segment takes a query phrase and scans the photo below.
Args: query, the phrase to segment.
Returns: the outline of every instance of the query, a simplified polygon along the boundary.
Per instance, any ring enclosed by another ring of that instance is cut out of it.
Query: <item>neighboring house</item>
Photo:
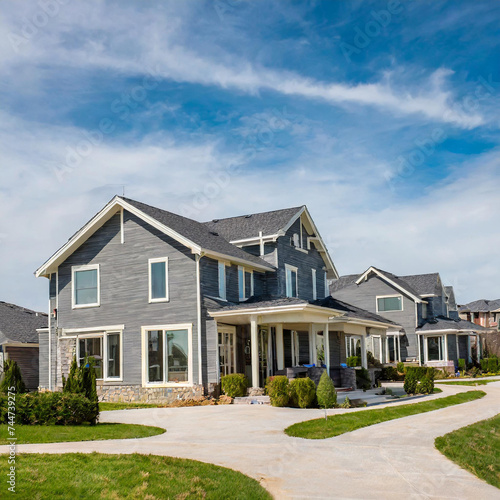
[[[116,196],[94,217],[36,271],[36,276],[49,278],[50,314],[48,332],[40,332],[40,386],[52,390],[59,389],[74,355],[81,364],[87,355],[96,358],[100,398],[106,400],[166,400],[215,391],[222,375],[237,372],[246,373],[253,388],[263,387],[266,377],[305,364],[324,364],[341,384],[341,365],[349,355],[360,351],[363,365],[367,365],[365,345],[367,337],[377,337],[385,353],[386,329],[396,326],[391,321],[329,297],[327,280],[339,277],[320,235],[305,206],[201,223],[130,199]]]
[[[3,371],[4,361],[8,359],[16,361],[20,368],[24,382],[27,388],[31,390],[37,389],[39,384],[39,355],[38,332],[47,328],[48,321],[47,314],[34,311],[12,304],[4,302],[0,302],[0,371]]]
[[[462,319],[472,322],[488,329],[495,329],[500,331],[500,299],[494,300],[486,300],[482,299],[480,300],[474,301],[464,305],[459,306],[459,314]]]
[[[388,361],[417,361],[421,364],[432,366],[456,366],[460,358],[472,361],[473,357],[477,359],[479,355],[477,335],[481,327],[459,319],[453,287],[443,286],[439,273],[399,276],[370,266],[363,274],[343,276],[331,282],[330,290],[333,297],[345,301],[389,319],[402,326],[402,329],[389,329],[387,333],[389,353],[387,357]]]

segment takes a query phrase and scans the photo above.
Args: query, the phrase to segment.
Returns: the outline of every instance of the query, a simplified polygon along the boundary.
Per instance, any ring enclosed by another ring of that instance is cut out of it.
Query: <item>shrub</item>
[[[405,366],[403,362],[398,362],[397,365],[397,371],[402,374],[406,373],[405,372]]]
[[[266,391],[270,398],[271,405],[277,407],[284,407],[288,405],[290,398],[290,386],[288,378],[285,376],[275,376],[273,377],[269,377],[266,386]]]
[[[383,380],[387,380],[396,381],[400,379],[401,378],[396,368],[395,368],[391,366],[387,366],[382,369],[381,378]]]
[[[360,366],[361,362],[360,357],[358,356],[351,356],[346,359],[346,363],[348,367],[355,367]]]
[[[75,393],[82,394],[84,391],[83,387],[82,372],[78,366],[76,360],[76,356],[74,356],[71,364],[69,374],[67,379],[64,378],[64,374],[62,377],[63,383],[63,393]]]
[[[417,390],[418,379],[417,374],[414,370],[409,370],[406,375],[405,377],[404,386],[404,391],[408,394],[415,394]]]
[[[359,369],[361,370],[356,370],[356,386],[358,389],[367,390],[371,389],[372,385],[371,377],[369,371],[364,368]]]
[[[341,405],[340,403],[340,408],[345,408],[347,409],[352,407],[351,403],[348,397],[346,396],[344,401]]]
[[[461,371],[465,371],[466,369],[466,363],[465,359],[460,358],[459,360],[458,358],[458,369]]]
[[[433,393],[434,389],[434,382],[433,378],[427,375],[421,379],[421,380],[417,387],[417,392],[421,394],[429,394]]]
[[[483,372],[487,372],[488,370],[488,358],[484,358],[480,360],[481,368],[481,369]]]
[[[71,394],[58,392],[39,393],[25,394],[16,396],[16,423],[23,425],[80,425],[86,422],[93,424],[97,421],[99,414],[98,405],[81,394]],[[0,416],[0,423],[7,423],[7,396],[0,396],[0,403],[1,407]]]
[[[486,358],[488,359],[488,363],[487,368],[488,366],[488,372],[493,373],[494,373],[498,371],[498,359],[494,357],[489,357],[491,358]]]
[[[328,374],[326,370],[322,374],[316,391],[318,404],[319,408],[334,408],[337,402],[337,394],[332,380]]]
[[[232,398],[246,396],[247,389],[248,383],[247,379],[244,374],[240,374],[231,374],[221,377],[221,383],[224,394]]]
[[[316,395],[316,387],[314,383],[310,378],[306,377],[307,378],[299,378],[295,379],[290,382],[290,400],[293,406],[301,408],[308,408],[312,406],[314,402]]]
[[[4,372],[0,386],[0,393],[14,392],[17,394],[21,394],[26,392],[26,388],[22,378],[22,374],[18,365],[15,361],[11,360],[6,360],[4,364]]]

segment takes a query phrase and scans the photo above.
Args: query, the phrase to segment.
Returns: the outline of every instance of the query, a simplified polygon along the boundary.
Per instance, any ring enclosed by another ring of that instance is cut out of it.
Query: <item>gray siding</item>
[[[363,281],[360,285],[353,284],[333,293],[334,297],[340,300],[347,302],[374,313],[377,313],[376,297],[387,295],[403,295],[403,311],[378,312],[378,314],[402,326],[406,332],[408,344],[407,347],[406,357],[417,357],[417,344],[415,332],[416,324],[415,302],[395,288],[377,276],[371,276],[367,281]],[[403,351],[402,353],[404,359],[405,354]]]
[[[141,361],[141,326],[189,323],[193,325],[192,357],[193,363],[193,377],[195,384],[198,379],[197,314],[195,259],[188,249],[131,214],[124,212],[124,227],[125,243],[120,243],[120,218],[118,214],[107,222],[65,261],[59,268],[59,328],[82,328],[124,324],[123,339],[123,384],[142,384]],[[71,298],[71,265],[100,264],[100,285],[101,305],[94,308],[72,309]],[[148,258],[168,257],[169,301],[160,303],[148,303]]]

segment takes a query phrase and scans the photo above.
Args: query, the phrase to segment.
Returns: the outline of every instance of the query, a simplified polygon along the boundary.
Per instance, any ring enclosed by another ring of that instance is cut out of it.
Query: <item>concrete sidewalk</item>
[[[386,422],[326,440],[309,440],[287,437],[282,430],[292,423],[324,416],[324,411],[274,408],[262,405],[214,406],[168,409],[147,409],[106,412],[101,413],[101,422],[139,423],[167,428],[166,434],[143,439],[31,445],[18,445],[18,452],[66,453],[71,452],[131,453],[147,453],[195,459],[232,468],[257,479],[278,499],[291,498],[414,499],[500,499],[500,490],[488,485],[448,460],[434,448],[434,439],[456,429],[493,416],[500,412],[500,381],[477,388],[488,393],[483,399],[431,412]],[[462,386],[440,386],[444,392],[424,399],[436,398],[475,389]],[[391,407],[401,404],[416,404],[424,400],[393,402]],[[330,410],[329,414],[340,413],[342,410]],[[0,447],[0,452],[5,453],[8,447]]]

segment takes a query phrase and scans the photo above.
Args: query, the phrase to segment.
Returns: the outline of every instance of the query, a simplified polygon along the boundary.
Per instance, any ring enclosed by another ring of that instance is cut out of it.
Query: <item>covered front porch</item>
[[[376,349],[376,353],[371,353],[382,363],[386,362],[388,349],[386,327],[376,322],[348,316],[345,312],[318,306],[303,301],[298,303],[277,304],[270,306],[260,305],[226,308],[208,313],[214,320],[214,327],[217,333],[217,350],[218,382],[221,376],[233,373],[245,373],[253,388],[264,388],[266,377],[283,374],[290,378],[309,375],[318,367],[326,369],[337,386],[343,386],[348,372],[355,377],[353,370],[347,369],[346,362],[348,358],[357,358],[361,366],[368,368],[368,346]],[[322,370],[315,370],[320,374]]]

